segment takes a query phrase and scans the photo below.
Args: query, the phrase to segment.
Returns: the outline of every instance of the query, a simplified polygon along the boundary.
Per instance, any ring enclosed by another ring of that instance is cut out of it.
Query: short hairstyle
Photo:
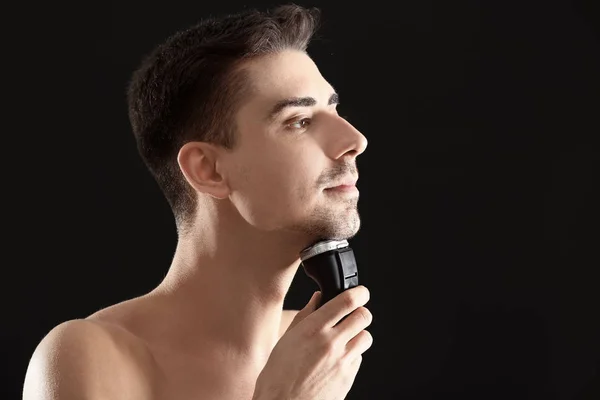
[[[179,231],[194,218],[197,200],[195,192],[185,179],[177,163],[177,156],[181,146],[190,141],[203,141],[232,149],[236,143],[234,116],[249,88],[247,76],[240,67],[244,61],[289,49],[299,50],[305,52],[319,25],[320,10],[316,8],[306,8],[293,4],[287,4],[262,12],[253,9],[216,18],[205,19],[193,26],[175,33],[146,56],[132,75],[127,90],[129,117],[140,155],[164,194],[172,209]]]

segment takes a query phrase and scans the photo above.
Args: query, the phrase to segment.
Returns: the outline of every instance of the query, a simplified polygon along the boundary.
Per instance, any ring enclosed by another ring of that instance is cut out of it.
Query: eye
[[[310,124],[312,119],[308,118],[303,118],[301,119],[293,122],[287,125],[287,127],[288,127],[295,130],[296,129],[303,129],[307,128]]]

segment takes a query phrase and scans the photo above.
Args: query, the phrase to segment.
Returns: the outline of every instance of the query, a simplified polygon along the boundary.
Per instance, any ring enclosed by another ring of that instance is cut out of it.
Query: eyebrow
[[[316,99],[312,97],[293,97],[295,98],[290,98],[279,101],[271,108],[271,110],[267,116],[268,120],[273,121],[278,115],[282,113],[284,109],[291,107],[310,107],[316,105],[317,103]],[[327,105],[339,104],[339,95],[334,92],[330,97],[328,101]]]

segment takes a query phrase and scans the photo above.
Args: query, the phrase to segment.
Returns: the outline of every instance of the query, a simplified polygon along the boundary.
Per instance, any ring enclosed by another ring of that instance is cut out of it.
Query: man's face
[[[228,182],[231,190],[230,199],[243,217],[258,229],[267,231],[294,232],[307,235],[312,239],[345,239],[355,235],[360,226],[357,204],[359,195],[353,183],[358,177],[355,158],[367,147],[367,139],[349,123],[338,115],[336,110],[337,96],[333,88],[323,77],[310,57],[302,52],[291,50],[253,60],[245,65],[251,84],[250,94],[236,115],[237,133],[237,146],[227,157]],[[350,188],[331,188],[343,183],[350,183]],[[286,101],[302,99],[294,104]]]

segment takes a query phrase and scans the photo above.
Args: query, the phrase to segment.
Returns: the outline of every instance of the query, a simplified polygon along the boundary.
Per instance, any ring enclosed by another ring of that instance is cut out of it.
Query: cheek
[[[308,215],[317,198],[319,190],[316,185],[318,174],[313,163],[303,163],[297,154],[285,156],[280,152],[269,157],[257,157],[240,166],[237,181],[232,199],[239,211],[250,224],[266,229],[275,229],[291,221],[296,220],[304,215]]]

